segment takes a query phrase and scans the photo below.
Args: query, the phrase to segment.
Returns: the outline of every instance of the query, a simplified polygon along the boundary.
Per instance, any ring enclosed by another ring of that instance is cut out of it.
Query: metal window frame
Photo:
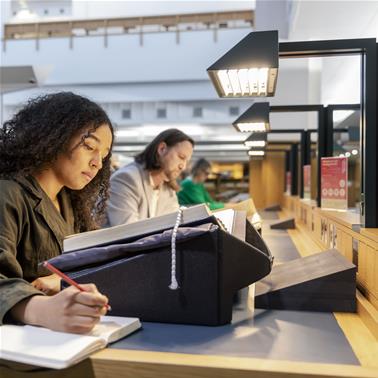
[[[377,43],[375,38],[367,38],[365,39],[350,39],[293,42],[283,42],[279,43],[279,58],[294,58],[317,57],[359,55],[361,56],[361,99],[360,103],[361,147],[361,221],[363,227],[370,228],[378,228],[378,154],[376,148],[378,144],[377,121],[377,109],[378,105],[377,96]],[[323,137],[329,140],[329,137],[319,134],[319,140]]]
[[[301,155],[301,184],[299,190],[300,197],[303,198],[303,191],[304,187],[303,182],[303,166],[308,163],[310,156],[309,150],[311,143],[308,142],[310,137],[309,134],[312,132],[318,132],[318,144],[317,159],[318,167],[320,167],[321,158],[327,156],[326,141],[326,129],[327,125],[325,121],[325,109],[323,105],[315,104],[317,105],[286,105],[270,106],[270,112],[317,112],[318,116],[318,124],[316,130],[292,129],[270,130],[269,133],[300,133],[301,135]],[[320,169],[317,170],[317,205],[320,206],[320,189],[321,185],[320,178]]]
[[[335,111],[346,110],[360,110],[360,104],[331,104],[333,105],[328,105],[326,108],[326,120],[327,128],[326,126],[327,133],[326,140],[327,156],[332,156],[333,154],[333,133],[334,124],[333,119],[333,115]]]

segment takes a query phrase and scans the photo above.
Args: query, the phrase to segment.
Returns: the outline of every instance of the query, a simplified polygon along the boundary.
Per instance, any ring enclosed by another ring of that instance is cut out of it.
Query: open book
[[[118,242],[138,236],[142,237],[150,234],[160,232],[173,227],[176,222],[177,212],[173,212],[168,214],[139,221],[133,223],[120,225],[93,231],[86,232],[69,236],[64,239],[63,246],[64,253],[76,250]],[[211,222],[219,224],[222,228],[222,223],[224,224],[227,231],[232,232],[232,221],[228,218],[233,217],[233,211],[231,212],[224,210],[226,213],[221,220],[222,222],[218,222],[217,217],[222,218],[219,215],[222,211],[217,212],[214,216],[206,205],[202,204],[186,208],[183,211],[181,225],[185,225],[198,224],[206,222]]]
[[[49,329],[27,325],[23,326],[9,325],[2,325],[0,328],[0,358],[2,359],[50,368],[61,369],[75,364],[89,356],[92,353],[106,347],[106,345],[122,338],[140,328],[141,324],[138,318],[132,318],[109,316],[104,316],[91,332],[83,335],[53,331]]]
[[[262,225],[262,220],[259,214],[258,213],[252,198],[249,198],[242,201],[233,203],[228,203],[226,204],[226,208],[235,210],[236,211],[246,211],[247,219],[253,224],[256,229],[261,229]]]

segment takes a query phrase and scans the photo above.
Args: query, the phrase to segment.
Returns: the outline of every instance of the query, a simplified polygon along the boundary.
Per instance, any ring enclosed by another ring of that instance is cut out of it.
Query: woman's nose
[[[102,167],[102,159],[99,153],[98,155],[94,157],[91,161],[91,166],[97,168],[99,171]]]

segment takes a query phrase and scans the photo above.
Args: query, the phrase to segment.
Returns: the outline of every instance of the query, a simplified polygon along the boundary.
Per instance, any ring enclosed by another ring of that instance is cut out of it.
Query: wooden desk
[[[106,349],[95,354],[88,359],[77,365],[65,370],[41,370],[25,372],[7,368],[0,368],[0,374],[2,378],[18,378],[31,377],[36,378],[57,377],[81,378],[85,377],[108,378],[112,377],[117,378],[123,377],[138,378],[154,378],[159,377],[163,378],[180,377],[184,378],[195,377],[211,378],[216,377],[238,377],[275,378],[364,378],[378,378],[378,369],[350,365],[309,363],[249,358],[227,357],[222,356],[200,355],[128,350]]]
[[[361,224],[360,215],[356,213],[348,211],[341,211],[325,210],[321,210],[321,213],[327,217],[328,218],[334,220],[334,221],[352,229],[354,225],[359,225]]]
[[[23,372],[7,368],[0,368],[0,378],[10,378],[33,377],[37,378],[50,377],[97,377],[102,378],[117,377],[147,378],[180,377],[184,378],[195,377],[207,378],[212,377],[234,377],[281,378],[347,378],[357,378],[378,377],[378,365],[362,366],[348,364],[336,364],[281,360],[266,358],[257,358],[204,354],[163,352],[146,350],[116,349],[108,348],[93,355],[88,359],[73,367],[61,371],[41,370],[30,372]],[[353,322],[357,315],[353,314],[344,316],[352,322],[352,331],[360,336],[366,331],[360,324],[357,328]],[[334,352],[338,345],[330,345],[330,354]],[[347,321],[340,316],[338,322]],[[378,344],[373,342],[372,346],[377,348]],[[272,353],[276,346],[272,345]],[[363,337],[360,342],[365,343]],[[307,342],[312,343],[311,338]],[[142,330],[140,335],[144,335]]]
[[[361,228],[360,233],[363,236],[365,236],[373,241],[377,244],[378,244],[378,228]]]

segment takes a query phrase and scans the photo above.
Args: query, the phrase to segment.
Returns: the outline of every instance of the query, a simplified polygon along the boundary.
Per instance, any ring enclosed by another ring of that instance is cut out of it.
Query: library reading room
[[[378,0],[0,0],[0,378],[197,378],[378,378]]]

